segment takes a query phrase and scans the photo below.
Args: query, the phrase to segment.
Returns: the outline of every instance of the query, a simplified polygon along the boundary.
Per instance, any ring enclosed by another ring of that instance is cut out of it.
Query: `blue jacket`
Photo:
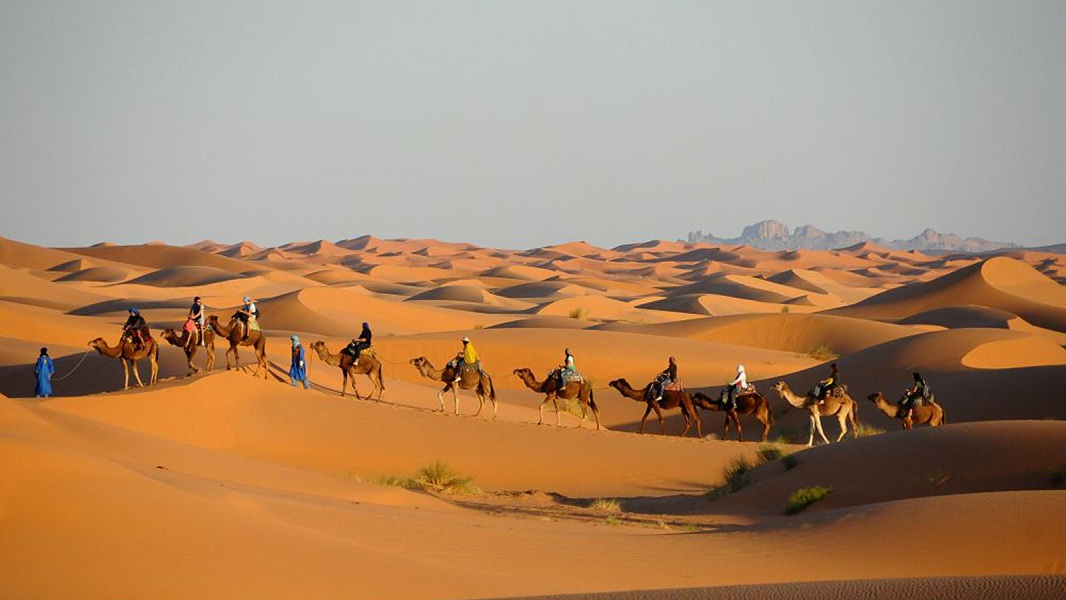
[[[35,396],[49,396],[53,393],[50,381],[51,376],[54,372],[54,366],[50,357],[43,355],[38,358],[35,368],[36,381],[35,390]]]

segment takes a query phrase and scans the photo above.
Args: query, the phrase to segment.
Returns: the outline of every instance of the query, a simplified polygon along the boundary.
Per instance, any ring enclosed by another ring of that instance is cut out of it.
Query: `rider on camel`
[[[198,346],[205,347],[204,335],[205,313],[205,307],[200,296],[196,296],[190,308],[188,318],[195,325]]]
[[[928,401],[931,397],[931,392],[929,387],[919,372],[914,372],[913,376],[915,383],[913,387],[905,391],[904,396],[901,400],[899,406],[900,413],[898,417],[904,420],[908,418],[915,404],[920,401]]]
[[[361,332],[357,338],[351,340],[342,352],[351,356],[357,360],[361,352],[365,349],[371,347],[372,333],[368,322],[363,322]]]
[[[247,339],[249,334],[250,330],[260,330],[257,320],[259,316],[259,311],[255,304],[249,296],[243,297],[244,306],[240,309],[237,312],[238,319],[243,323],[243,331],[242,340]]]
[[[567,382],[574,378],[576,371],[575,360],[570,348],[565,348],[564,353],[564,363],[557,368],[558,384],[558,389],[563,390],[566,386]]]
[[[130,306],[128,309],[129,316],[123,327],[122,337],[124,337],[128,335],[138,349],[146,343],[150,337],[146,321],[140,314],[136,307]]]
[[[815,389],[815,394],[818,400],[823,400],[840,384],[840,376],[837,364],[833,363],[831,366],[831,371],[828,378],[819,382]]]
[[[671,356],[668,361],[668,367],[658,374],[655,379],[653,388],[655,391],[655,401],[657,402],[662,400],[663,393],[666,385],[678,380],[678,369],[676,359]]]
[[[728,384],[727,391],[727,402],[725,408],[728,412],[736,409],[736,396],[746,390],[748,386],[747,377],[744,366],[738,363],[736,378]]]
[[[455,371],[455,378],[452,382],[458,382],[461,378],[462,370],[468,365],[475,367],[479,374],[483,374],[482,368],[479,355],[468,337],[462,338],[463,348],[452,361],[448,365],[453,367]]]

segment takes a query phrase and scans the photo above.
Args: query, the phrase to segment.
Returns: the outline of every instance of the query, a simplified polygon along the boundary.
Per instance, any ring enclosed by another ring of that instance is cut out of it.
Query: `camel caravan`
[[[743,365],[738,365],[735,378],[716,396],[685,390],[678,375],[676,360],[670,356],[667,367],[641,388],[633,387],[626,378],[617,378],[607,384],[623,397],[645,405],[637,432],[643,435],[649,415],[654,411],[660,426],[660,434],[666,434],[664,411],[680,410],[685,424],[679,436],[685,437],[695,424],[695,434],[702,439],[704,430],[698,409],[724,414],[722,439],[728,439],[731,425],[739,442],[744,440],[741,416],[750,417],[762,426],[760,441],[767,442],[775,419],[768,399],[749,382]],[[258,324],[259,310],[249,296],[224,325],[216,314],[207,316],[201,299],[196,297],[183,327],[162,329],[161,339],[185,352],[189,376],[202,371],[193,361],[201,347],[206,355],[206,372],[214,368],[216,338],[227,341],[226,370],[240,369],[239,347],[251,348],[257,361],[252,376],[268,377],[269,364],[266,355],[266,336]],[[834,441],[841,442],[850,429],[853,437],[858,437],[858,403],[849,395],[847,386],[841,383],[837,365],[832,363],[829,377],[801,396],[780,380],[770,387],[787,407],[805,411],[809,418],[808,446],[813,445],[816,434],[825,444],[831,443],[821,423],[824,418],[835,418],[841,430]],[[526,388],[544,396],[538,407],[539,425],[544,423],[544,407],[551,403],[556,413],[556,426],[561,425],[561,411],[581,409],[580,429],[591,411],[597,430],[602,427],[593,384],[577,371],[573,355],[567,347],[562,364],[550,370],[540,381],[531,368],[521,367],[511,372]],[[480,416],[487,400],[492,403],[493,420],[499,415],[496,388],[469,338],[462,338],[462,349],[440,369],[423,355],[406,361],[423,377],[444,384],[437,393],[440,413],[446,411],[444,395],[451,392],[455,415],[460,414],[459,391],[473,391],[480,403],[474,416]],[[309,346],[324,364],[340,368],[342,375],[340,395],[345,396],[349,386],[357,399],[380,399],[385,389],[381,361],[373,347],[370,326],[364,322],[360,335],[338,353],[331,352],[325,341],[315,341]],[[100,337],[90,341],[88,346],[104,356],[121,359],[124,373],[123,389],[128,389],[131,370],[137,387],[144,387],[137,366],[139,360],[148,359],[150,366],[149,386],[158,381],[158,347],[138,309],[131,306],[118,343],[113,347]],[[919,373],[914,373],[914,384],[896,404],[888,401],[880,391],[867,396],[877,409],[890,418],[900,420],[903,430],[919,425],[938,427],[946,422],[945,412]],[[289,375],[294,386],[301,380],[305,388],[310,388],[299,338],[293,334],[293,365]],[[365,374],[372,386],[365,396],[360,395],[355,376]]]

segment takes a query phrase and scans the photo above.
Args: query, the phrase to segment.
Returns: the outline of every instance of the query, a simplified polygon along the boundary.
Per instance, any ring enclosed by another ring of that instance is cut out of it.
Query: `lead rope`
[[[87,357],[92,350],[87,350],[89,351],[84,352],[81,359],[77,365],[69,372],[65,375],[58,378],[50,379],[50,381],[61,381],[71,376],[81,365]]]

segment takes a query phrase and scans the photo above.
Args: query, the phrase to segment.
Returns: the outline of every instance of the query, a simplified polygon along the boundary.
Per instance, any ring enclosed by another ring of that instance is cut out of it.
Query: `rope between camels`
[[[75,367],[69,372],[65,375],[61,377],[51,379],[51,381],[61,381],[71,376],[81,365],[90,353],[92,350],[84,352],[81,359]]]

